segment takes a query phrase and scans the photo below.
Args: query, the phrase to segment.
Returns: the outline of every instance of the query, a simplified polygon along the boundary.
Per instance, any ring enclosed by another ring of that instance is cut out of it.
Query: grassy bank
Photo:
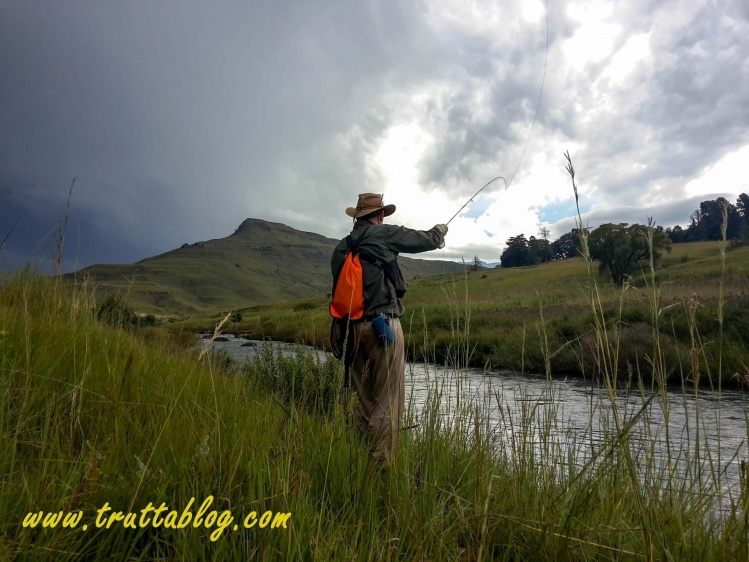
[[[746,489],[722,511],[716,511],[715,477],[694,477],[710,473],[698,443],[691,461],[692,478],[680,479],[674,471],[657,470],[654,459],[645,455],[635,466],[627,445],[627,416],[605,433],[590,462],[580,467],[572,450],[561,448],[548,433],[531,429],[551,413],[547,405],[523,410],[508,423],[514,437],[502,446],[476,404],[466,404],[451,427],[437,414],[438,388],[417,429],[407,431],[400,454],[388,472],[370,466],[367,453],[341,403],[339,366],[302,355],[286,358],[267,352],[238,372],[210,355],[200,358],[162,331],[152,329],[124,330],[96,320],[95,306],[86,288],[62,289],[55,281],[28,276],[6,279],[0,287],[0,451],[1,492],[0,558],[9,560],[154,559],[420,560],[747,559],[749,500]],[[110,528],[96,526],[97,511],[108,503],[112,511],[138,513],[150,503],[183,513],[193,497],[192,513],[212,495],[213,524],[174,529],[150,524],[132,530],[115,520]],[[75,528],[23,527],[25,516],[41,511],[83,514]],[[243,529],[243,522],[254,511],[259,519],[267,511],[290,515],[285,526]]]
[[[596,319],[591,307],[588,275],[583,257],[523,268],[481,270],[411,281],[404,301],[408,313],[402,320],[407,337],[408,353],[414,360],[458,361],[472,366],[543,372],[601,378],[604,348],[596,337]],[[638,274],[621,290],[604,277],[595,280],[599,310],[606,323],[609,337],[619,345],[615,370],[623,380],[632,372],[648,376],[657,345],[667,367],[666,377],[674,383],[695,378],[690,362],[696,345],[703,362],[701,383],[717,386],[718,374],[727,385],[745,384],[749,375],[749,246],[729,251],[723,268],[719,241],[678,244],[661,260],[653,279],[648,271]],[[242,322],[229,325],[229,329],[285,341],[310,343],[328,349],[328,296],[322,296],[241,310]],[[218,315],[195,318],[177,325],[188,330],[207,330],[217,323]],[[721,283],[723,273],[723,323],[718,322]]]

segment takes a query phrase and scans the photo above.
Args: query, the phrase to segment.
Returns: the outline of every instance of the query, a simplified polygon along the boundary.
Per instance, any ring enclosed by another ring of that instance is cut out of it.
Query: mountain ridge
[[[330,256],[338,240],[316,233],[297,230],[287,225],[248,217],[230,236],[188,244],[131,264],[103,264],[90,266],[64,276],[67,282],[78,282],[87,278],[93,282],[97,298],[110,293],[119,292],[127,295],[129,304],[138,312],[170,317],[183,317],[207,312],[242,308],[300,298],[329,292],[331,288]],[[453,262],[399,257],[399,263],[406,279],[464,271],[464,265]]]

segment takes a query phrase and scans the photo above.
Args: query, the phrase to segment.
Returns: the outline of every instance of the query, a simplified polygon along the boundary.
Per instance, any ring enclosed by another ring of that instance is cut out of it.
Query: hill
[[[128,302],[137,312],[171,316],[184,316],[219,310],[233,309],[305,297],[330,291],[331,280],[329,260],[333,248],[338,241],[315,233],[299,231],[283,224],[250,218],[245,220],[229,237],[184,245],[177,249],[127,265],[94,265],[65,276],[68,282],[90,278],[95,282],[98,295],[119,291],[128,295]],[[421,260],[402,257],[398,260],[407,280],[463,270],[463,266],[454,262]]]
[[[409,357],[419,360],[456,361],[456,357],[471,366],[537,372],[599,376],[601,356],[607,347],[596,339],[596,322],[605,320],[619,373],[648,373],[656,344],[652,334],[659,332],[658,354],[662,356],[670,381],[699,378],[703,384],[711,385],[718,370],[729,384],[749,383],[747,359],[749,352],[749,246],[729,251],[723,268],[718,241],[675,244],[672,252],[662,258],[655,276],[655,290],[649,273],[635,275],[623,289],[614,286],[607,273],[593,275],[597,287],[595,300],[592,305],[586,266],[581,256],[528,267],[501,268],[421,279],[412,282],[404,299],[407,312],[403,320]],[[242,311],[243,320],[231,330],[291,342],[301,340],[329,350],[328,329],[330,321],[325,294],[289,302],[255,307]],[[211,329],[219,317],[196,317],[178,325],[195,331]],[[724,318],[722,327],[718,321],[719,314]]]

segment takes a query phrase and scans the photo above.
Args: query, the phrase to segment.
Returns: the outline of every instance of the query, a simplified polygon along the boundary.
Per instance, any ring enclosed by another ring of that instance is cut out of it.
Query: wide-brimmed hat
[[[394,204],[384,205],[383,202],[383,198],[382,194],[368,193],[359,194],[356,208],[348,207],[345,212],[349,216],[353,218],[358,218],[384,209],[385,216],[390,216],[395,212],[396,208]]]

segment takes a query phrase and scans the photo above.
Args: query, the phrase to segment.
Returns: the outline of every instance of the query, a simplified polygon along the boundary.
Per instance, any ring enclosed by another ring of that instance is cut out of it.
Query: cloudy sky
[[[661,225],[685,224],[701,200],[749,191],[749,1],[692,0],[566,1],[515,0],[488,2],[467,0],[262,2],[0,0],[0,240],[17,224],[0,256],[5,269],[30,260],[48,269],[71,183],[75,179],[66,238],[65,270],[95,263],[128,263],[195,241],[228,236],[247,217],[259,218],[334,237],[345,236],[351,224],[343,209],[355,205],[358,192],[380,192],[399,208],[392,221],[423,229],[447,221],[476,190],[497,175],[511,183],[494,182],[450,224],[446,249],[429,254],[434,258],[497,261],[508,236],[536,234],[545,225],[555,238],[573,227],[574,199],[562,154],[568,150],[575,164],[585,222],[644,222],[650,214]]]

